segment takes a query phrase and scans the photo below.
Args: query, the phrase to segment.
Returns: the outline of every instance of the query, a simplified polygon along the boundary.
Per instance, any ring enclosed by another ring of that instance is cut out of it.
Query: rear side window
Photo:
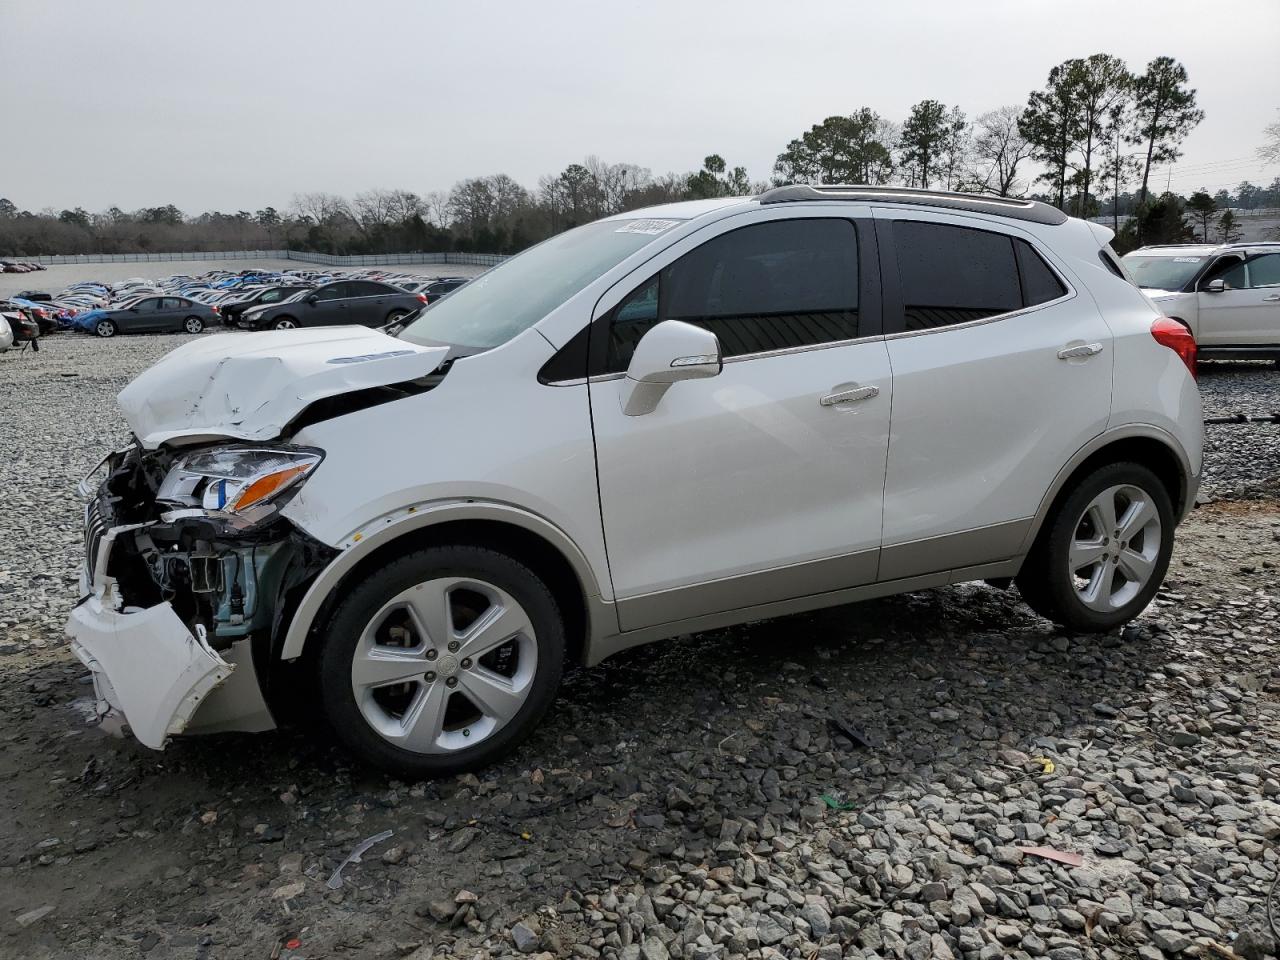
[[[1029,243],[1015,238],[1014,243],[1022,290],[1024,308],[1052,301],[1067,294],[1067,290],[1057,276]]]
[[[670,265],[625,298],[610,314],[607,372],[625,371],[640,337],[658,322],[678,319],[716,333],[725,358],[853,339],[859,337],[858,256],[855,226],[850,221],[835,219],[796,219],[752,225],[713,238]]]
[[[904,306],[904,330],[913,331],[941,328],[990,317],[1057,299],[1067,292],[1059,278],[1027,242],[1003,234],[977,229],[917,221],[894,221],[894,239]]]

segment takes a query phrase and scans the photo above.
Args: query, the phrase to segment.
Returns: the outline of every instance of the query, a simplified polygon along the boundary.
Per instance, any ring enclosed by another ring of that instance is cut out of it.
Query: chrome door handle
[[[820,406],[831,406],[842,403],[859,401],[876,397],[879,393],[879,388],[875,386],[865,386],[829,394],[820,398]]]
[[[1280,295],[1272,295],[1263,298],[1263,302],[1280,302]]]
[[[1099,353],[1103,350],[1103,344],[1095,342],[1065,347],[1059,350],[1057,354],[1059,359],[1067,360],[1075,358],[1083,358],[1093,356]]]

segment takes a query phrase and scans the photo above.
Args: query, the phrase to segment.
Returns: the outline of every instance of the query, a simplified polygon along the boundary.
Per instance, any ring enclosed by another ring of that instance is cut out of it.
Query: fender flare
[[[1081,447],[1060,470],[1042,500],[1025,537],[1020,553],[1024,555],[1031,549],[1050,510],[1069,478],[1088,458],[1115,442],[1134,439],[1154,440],[1167,448],[1176,458],[1186,486],[1185,501],[1181,506],[1178,519],[1183,519],[1195,503],[1198,486],[1199,475],[1192,472],[1189,457],[1179,441],[1172,433],[1151,424],[1132,423],[1122,425],[1106,430]]]
[[[340,552],[317,576],[304,595],[287,628],[279,659],[283,661],[293,660],[301,656],[317,615],[333,589],[364,559],[388,544],[410,533],[454,520],[491,520],[522,528],[542,537],[559,550],[574,570],[590,608],[600,595],[598,580],[586,557],[574,541],[560,528],[543,517],[513,505],[490,501],[458,500],[413,504],[376,518],[347,534],[338,545]]]

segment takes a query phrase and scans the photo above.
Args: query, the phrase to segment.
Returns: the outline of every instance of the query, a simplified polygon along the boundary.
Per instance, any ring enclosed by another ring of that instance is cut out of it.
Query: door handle
[[[828,394],[820,398],[820,406],[831,406],[842,403],[853,402],[874,398],[879,395],[879,388],[875,386],[864,386]]]
[[[1263,302],[1280,302],[1280,295],[1272,295],[1263,298]]]
[[[1093,343],[1084,343],[1065,347],[1059,350],[1057,354],[1058,358],[1065,360],[1090,357],[1102,352],[1103,346],[1101,343],[1095,342]]]

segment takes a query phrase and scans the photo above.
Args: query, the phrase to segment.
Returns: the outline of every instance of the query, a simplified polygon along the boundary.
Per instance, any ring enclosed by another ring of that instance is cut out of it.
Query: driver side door
[[[603,526],[620,627],[633,630],[870,583],[877,578],[892,379],[881,329],[875,238],[864,210],[799,218],[772,211],[735,218],[686,238],[615,286],[601,301],[591,333],[589,386]],[[625,409],[633,383],[624,374],[641,338],[660,322],[675,319],[712,331],[718,339],[724,364],[717,375],[674,383],[648,413],[628,415]]]

